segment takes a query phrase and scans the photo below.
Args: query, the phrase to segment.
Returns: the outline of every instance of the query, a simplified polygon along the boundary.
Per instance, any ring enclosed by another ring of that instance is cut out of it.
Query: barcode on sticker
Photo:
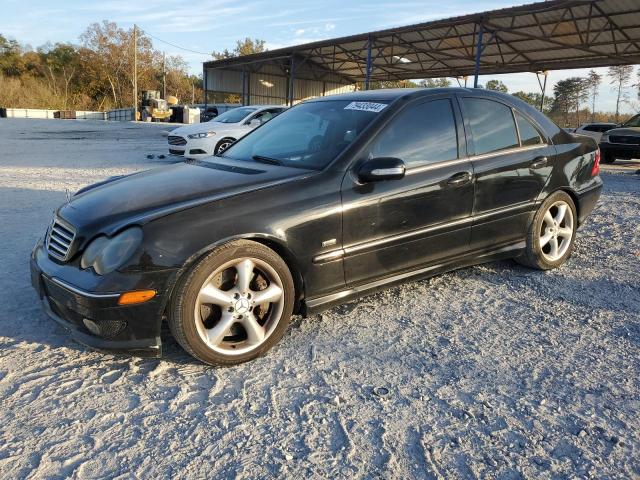
[[[354,110],[372,112],[377,113],[383,110],[387,106],[386,104],[370,102],[354,101],[347,105],[344,109],[347,110]]]

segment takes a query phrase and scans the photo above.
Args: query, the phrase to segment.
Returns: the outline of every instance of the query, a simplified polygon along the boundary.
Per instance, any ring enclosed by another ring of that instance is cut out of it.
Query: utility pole
[[[166,54],[164,51],[163,53],[163,96],[162,98],[166,100],[167,97],[166,92]]]
[[[134,29],[133,33],[134,41],[134,49],[133,82],[133,89],[134,117],[134,121],[137,121],[138,113],[137,96],[138,98],[137,73],[137,26],[138,25],[134,24]]]

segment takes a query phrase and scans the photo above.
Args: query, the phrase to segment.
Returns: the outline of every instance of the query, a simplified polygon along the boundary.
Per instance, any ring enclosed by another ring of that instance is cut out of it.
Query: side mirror
[[[260,125],[263,122],[259,119],[255,118],[251,120],[247,123],[250,126],[256,127]]]
[[[380,181],[385,180],[389,180],[400,179],[404,177],[406,169],[404,163],[401,159],[390,157],[379,157],[368,160],[359,168],[357,176],[359,181],[363,183]]]

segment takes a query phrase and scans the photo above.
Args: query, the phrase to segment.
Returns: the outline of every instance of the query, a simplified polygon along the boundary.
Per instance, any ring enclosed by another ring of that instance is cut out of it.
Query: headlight
[[[601,138],[601,143],[609,143],[609,135],[607,134],[603,134]]]
[[[214,131],[211,131],[207,132],[199,133],[187,135],[187,137],[191,139],[206,138],[214,136],[216,134]]]
[[[85,250],[81,260],[81,267],[84,269],[91,267],[100,275],[106,274],[115,270],[126,262],[140,245],[143,236],[141,227],[132,227],[111,238],[104,236],[100,236],[94,239]]]

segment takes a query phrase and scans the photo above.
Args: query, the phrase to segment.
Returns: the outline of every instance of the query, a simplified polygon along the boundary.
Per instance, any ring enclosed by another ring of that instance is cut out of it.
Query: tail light
[[[601,154],[600,149],[597,149],[594,156],[594,160],[591,172],[591,176],[594,177],[598,175],[600,171],[600,166]]]

